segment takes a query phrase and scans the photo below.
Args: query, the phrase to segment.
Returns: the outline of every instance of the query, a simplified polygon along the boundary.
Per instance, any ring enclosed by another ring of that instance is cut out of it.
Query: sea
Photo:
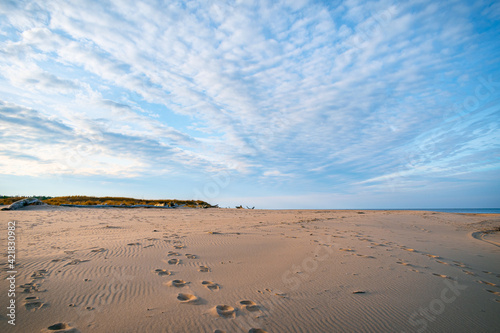
[[[445,208],[438,208],[440,209],[432,208],[422,208],[420,209],[387,209],[390,210],[403,210],[424,211],[440,212],[453,213],[464,213],[485,214],[500,214],[500,208]]]
[[[325,208],[315,209],[307,208],[306,210],[338,210],[367,211],[427,211],[434,212],[457,213],[485,214],[500,214],[500,208],[417,208],[382,208],[384,209],[376,208],[339,208],[323,209]],[[271,209],[274,210],[288,210],[286,209]],[[300,210],[302,208],[295,208]]]

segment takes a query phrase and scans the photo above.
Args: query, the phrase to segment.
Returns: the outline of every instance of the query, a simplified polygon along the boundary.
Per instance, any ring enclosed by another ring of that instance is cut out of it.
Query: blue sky
[[[223,206],[246,205],[261,208],[429,208],[500,207],[500,3],[493,1],[244,1],[36,1],[0,1],[0,194],[86,195],[200,199]]]

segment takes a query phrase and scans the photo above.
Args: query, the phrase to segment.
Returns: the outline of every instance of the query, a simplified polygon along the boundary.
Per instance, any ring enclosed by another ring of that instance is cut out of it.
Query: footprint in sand
[[[367,291],[359,290],[355,290],[357,291],[353,291],[352,294],[365,294],[366,292]]]
[[[450,265],[448,263],[438,260],[436,260],[436,262],[444,265]]]
[[[189,259],[197,259],[197,256],[192,254],[185,254],[185,256]]]
[[[248,311],[252,312],[259,311],[260,309],[260,307],[254,302],[250,300],[242,300],[241,302],[240,300],[240,305]]]
[[[73,259],[73,260],[65,265],[63,266],[73,265],[77,265],[83,262],[87,262],[91,260],[83,260],[77,259]]]
[[[166,285],[173,287],[178,287],[178,288],[186,286],[189,283],[183,280],[173,280],[168,282],[167,283]]]
[[[199,272],[208,272],[210,271],[209,267],[205,266],[199,266]]]
[[[179,293],[177,296],[177,298],[180,302],[185,303],[195,303],[198,301],[198,297],[194,295],[190,294],[183,293]]]
[[[404,266],[412,266],[412,264],[400,261],[399,261],[395,263],[400,264]]]
[[[29,311],[35,311],[43,307],[44,305],[44,303],[37,297],[35,296],[25,297],[25,304],[24,302],[25,308]]]
[[[39,289],[40,285],[33,283],[35,282],[29,282],[31,283],[26,283],[22,285],[20,285],[20,288],[23,288],[23,293],[31,293],[40,291]]]
[[[475,276],[476,274],[470,271],[464,270],[463,271],[464,273],[470,275]]]
[[[500,274],[496,274],[492,272],[488,271],[481,271],[484,273],[492,275],[496,275],[497,278],[500,278]]]
[[[75,328],[72,327],[66,323],[58,323],[53,325],[52,325],[47,328],[42,330],[41,332],[44,333],[54,332],[65,333],[79,333],[80,331]]]
[[[157,273],[160,276],[167,276],[173,274],[169,271],[164,269],[157,269],[153,272]]]
[[[132,246],[141,245],[141,243],[137,242],[133,243],[129,243],[126,245]]]
[[[174,248],[177,249],[182,249],[186,247],[183,245],[175,245]]]
[[[338,250],[342,251],[349,252],[354,252],[354,250],[349,248],[341,248]]]
[[[201,281],[202,285],[203,285],[210,290],[214,291],[215,290],[219,290],[219,288],[220,288],[218,284],[211,281]]]
[[[227,333],[225,331],[219,330],[218,329],[213,332],[215,333]]]
[[[427,254],[425,255],[431,258],[435,258],[433,259],[441,258],[439,256],[430,254]]]
[[[43,269],[39,270],[38,270],[34,272],[31,276],[31,278],[36,279],[40,279],[44,278],[47,273],[47,270]]]
[[[466,267],[465,263],[464,263],[457,261],[453,261],[454,265],[460,267],[464,268]]]
[[[181,255],[177,252],[172,251],[168,251],[168,256],[179,256]]]
[[[98,249],[94,249],[90,251],[93,252],[97,253],[106,251],[106,249],[104,248],[100,248]]]
[[[172,265],[176,265],[180,264],[180,260],[178,259],[170,259],[169,261],[168,259],[168,264]]]
[[[268,332],[262,329],[258,328],[251,328],[248,333],[268,333]]]
[[[218,305],[215,307],[215,311],[220,317],[229,318],[233,318],[235,317],[235,313],[236,309],[231,306],[227,305]]]
[[[495,291],[487,289],[486,290],[486,291],[493,294],[497,296],[500,296],[500,292]]]
[[[476,282],[480,283],[496,287],[497,287],[499,286],[493,283],[482,280],[479,280]]]
[[[439,277],[448,279],[453,280],[452,278],[446,275],[442,274],[432,273],[434,275]]]
[[[419,252],[415,250],[416,249],[408,248],[403,248],[403,250],[410,252]]]

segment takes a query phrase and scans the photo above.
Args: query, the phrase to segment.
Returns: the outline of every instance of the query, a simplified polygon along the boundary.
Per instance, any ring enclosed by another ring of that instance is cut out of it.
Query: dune
[[[0,212],[2,252],[7,253],[7,223],[16,220],[16,326],[9,324],[7,314],[9,279],[7,255],[1,257],[0,332],[325,332],[497,332],[500,325],[500,250],[498,235],[500,215],[434,213],[421,211],[264,210],[224,209],[101,209],[43,206]]]

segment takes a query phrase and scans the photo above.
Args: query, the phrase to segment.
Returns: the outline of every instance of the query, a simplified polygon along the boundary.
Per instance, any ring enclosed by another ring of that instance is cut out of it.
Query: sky
[[[2,0],[0,4],[0,195],[68,195],[123,196],[150,199],[200,199],[223,207],[246,206],[261,208],[500,208],[500,1],[312,1],[180,1],[52,0],[48,1]]]

